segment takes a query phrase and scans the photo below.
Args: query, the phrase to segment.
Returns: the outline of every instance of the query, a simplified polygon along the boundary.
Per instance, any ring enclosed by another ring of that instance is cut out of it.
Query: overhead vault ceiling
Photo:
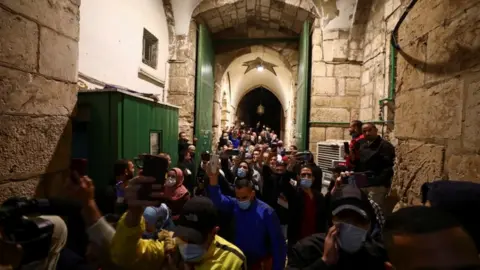
[[[219,1],[226,4],[221,5],[212,1],[202,1],[193,13],[193,18],[199,23],[206,25],[214,35],[214,38],[239,37],[280,37],[297,36],[301,32],[304,21],[314,22],[316,9],[311,0],[243,0],[235,1],[231,0],[229,1]]]

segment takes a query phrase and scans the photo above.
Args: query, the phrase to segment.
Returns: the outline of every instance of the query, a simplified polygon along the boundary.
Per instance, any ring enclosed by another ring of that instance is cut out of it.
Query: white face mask
[[[165,186],[170,187],[172,187],[176,185],[176,181],[175,177],[168,177],[165,183]]]
[[[362,228],[346,223],[339,223],[340,227],[340,230],[338,239],[338,243],[341,249],[348,253],[352,254],[355,253],[361,249],[365,243],[368,231]]]

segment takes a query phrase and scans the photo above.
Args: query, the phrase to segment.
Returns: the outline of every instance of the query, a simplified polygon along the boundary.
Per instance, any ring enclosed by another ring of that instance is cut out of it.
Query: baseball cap
[[[359,214],[363,217],[368,220],[370,219],[369,210],[370,203],[367,195],[358,188],[352,185],[344,185],[334,190],[331,198],[330,207],[333,216],[345,210],[350,210],[355,212]]]
[[[208,235],[217,224],[218,218],[216,209],[212,201],[206,197],[193,197],[185,203],[176,224],[177,225],[174,229],[174,236],[179,238],[188,243],[198,244],[202,244],[205,242]]]

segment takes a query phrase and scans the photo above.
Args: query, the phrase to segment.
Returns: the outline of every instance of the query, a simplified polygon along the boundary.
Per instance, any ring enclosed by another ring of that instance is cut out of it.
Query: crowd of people
[[[157,179],[137,173],[133,161],[121,160],[114,165],[115,178],[100,196],[88,176],[79,176],[67,189],[71,199],[80,202],[82,219],[86,227],[86,234],[70,236],[57,256],[49,256],[46,269],[76,269],[230,269],[272,270],[289,269],[395,269],[404,270],[427,269],[480,269],[480,235],[474,213],[480,209],[480,185],[471,182],[439,181],[425,184],[422,188],[423,205],[403,208],[393,213],[387,213],[385,198],[390,188],[395,156],[394,146],[379,136],[375,124],[352,121],[350,128],[351,140],[345,152],[345,165],[329,168],[335,176],[323,194],[322,169],[315,164],[313,153],[299,152],[294,145],[285,146],[276,133],[265,126],[247,127],[242,123],[224,130],[215,151],[195,154],[195,139],[190,143],[185,133],[180,132],[178,144],[179,159],[174,166],[167,152],[158,155],[169,161],[169,168],[163,184],[158,184]],[[140,197],[138,191],[145,185],[151,185],[151,195],[149,200]],[[0,256],[0,263],[10,260],[15,257]]]

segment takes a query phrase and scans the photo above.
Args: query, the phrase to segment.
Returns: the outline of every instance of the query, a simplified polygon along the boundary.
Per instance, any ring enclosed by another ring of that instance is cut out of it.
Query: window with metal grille
[[[158,40],[153,34],[148,31],[149,30],[144,29],[143,34],[143,43],[142,58],[142,62],[147,65],[151,67],[156,69],[157,65]]]

